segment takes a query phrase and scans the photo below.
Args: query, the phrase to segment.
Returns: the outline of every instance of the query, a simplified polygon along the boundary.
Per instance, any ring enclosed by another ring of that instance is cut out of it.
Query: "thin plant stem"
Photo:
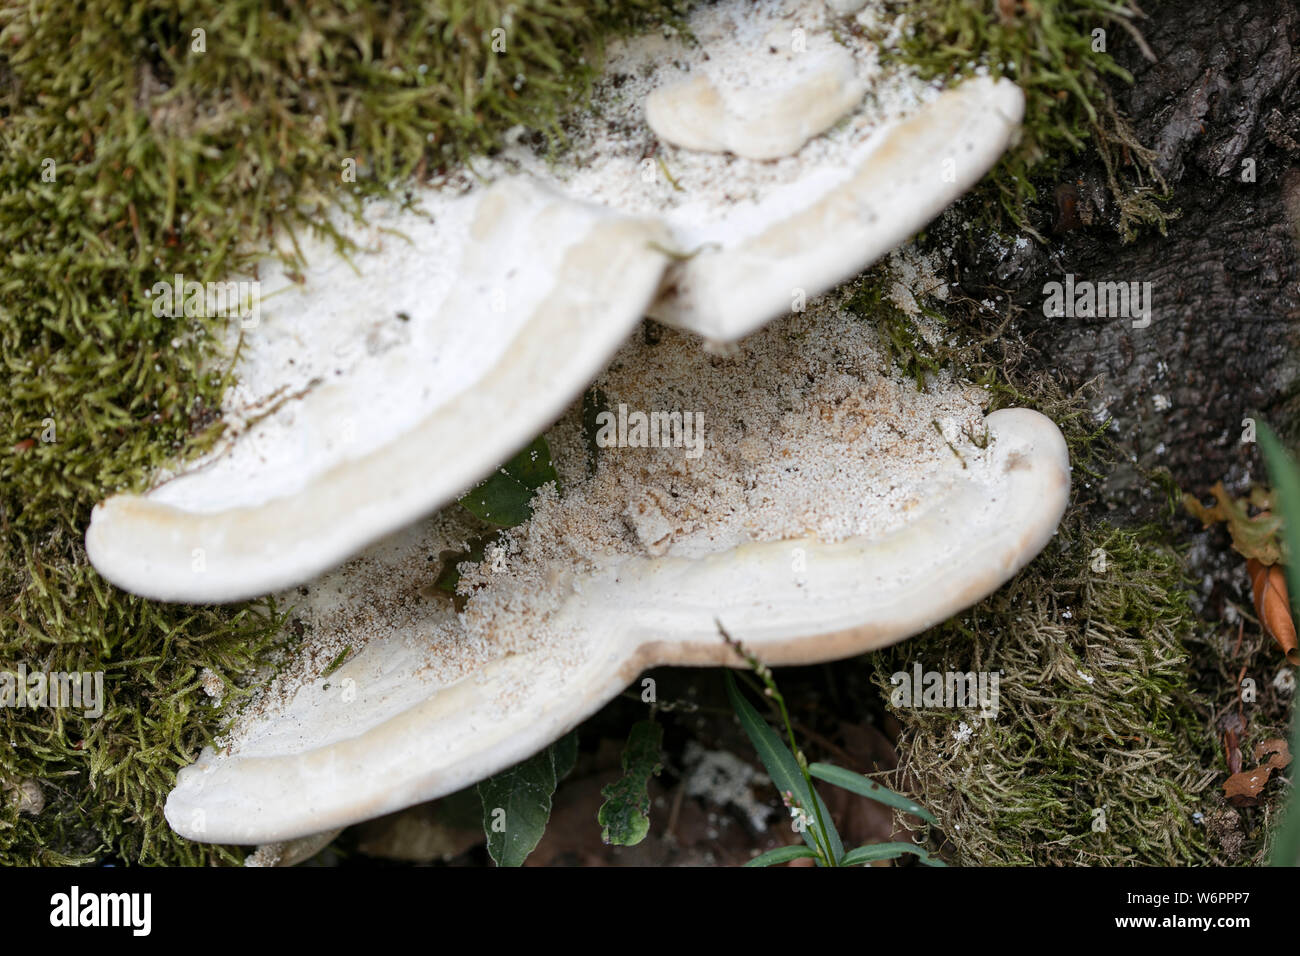
[[[795,740],[793,728],[783,696],[779,691],[771,674],[770,669],[749,652],[717,622],[717,626],[725,641],[736,650],[763,684],[765,688],[764,696],[775,702],[785,727],[790,748],[806,784],[817,825],[816,840],[819,852],[831,867],[839,866],[839,862],[831,851],[829,836],[821,808],[821,802],[817,797],[807,765],[807,761]]]

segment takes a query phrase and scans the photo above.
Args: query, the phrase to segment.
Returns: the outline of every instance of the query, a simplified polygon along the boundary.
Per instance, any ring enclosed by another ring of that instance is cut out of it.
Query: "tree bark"
[[[964,291],[978,301],[1003,291],[1024,310],[1017,329],[1036,351],[1037,359],[1070,388],[1096,378],[1101,399],[1097,415],[1110,414],[1122,458],[1102,489],[1103,506],[1135,520],[1160,520],[1164,505],[1148,475],[1163,465],[1183,489],[1202,495],[1218,479],[1239,491],[1266,478],[1254,444],[1242,441],[1246,418],[1269,423],[1294,445],[1300,438],[1300,373],[1295,352],[1300,309],[1300,8],[1291,2],[1241,3],[1224,7],[1216,0],[1160,3],[1138,24],[1156,58],[1150,63],[1128,35],[1111,30],[1112,56],[1135,76],[1132,86],[1115,83],[1116,99],[1142,142],[1156,150],[1156,165],[1174,192],[1166,208],[1177,212],[1164,237],[1149,229],[1125,245],[1117,236],[1102,163],[1091,149],[1067,168],[1058,189],[1084,198],[1086,228],[1054,214],[1044,202],[1035,225],[1051,241],[1000,251],[966,244],[957,257]],[[1063,280],[1068,272],[1078,280],[1152,282],[1153,302],[1150,327],[1136,329],[1128,318],[1052,318],[1044,315],[1044,284]]]

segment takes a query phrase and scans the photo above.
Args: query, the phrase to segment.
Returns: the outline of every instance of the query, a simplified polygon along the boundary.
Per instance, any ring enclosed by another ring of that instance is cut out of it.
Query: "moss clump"
[[[1038,561],[989,599],[924,636],[878,656],[876,680],[888,694],[890,675],[920,662],[925,670],[1000,672],[998,715],[990,721],[960,710],[892,708],[906,730],[906,774],[942,822],[956,857],[964,864],[1079,865],[1210,863],[1214,859],[1194,813],[1214,807],[1213,739],[1198,716],[1189,691],[1186,642],[1196,623],[1178,559],[1143,532],[1070,520]],[[958,740],[962,722],[971,729],[968,739]]]
[[[221,609],[164,606],[137,600],[106,585],[87,565],[80,541],[93,503],[116,489],[139,485],[162,460],[200,450],[217,435],[216,413],[225,385],[211,320],[155,318],[144,291],[176,273],[205,282],[248,268],[261,239],[275,229],[323,229],[326,210],[491,149],[515,123],[559,135],[557,118],[589,89],[604,37],[678,14],[674,0],[466,0],[434,4],[324,2],[271,6],[254,0],[188,0],[182,3],[94,0],[72,7],[0,0],[0,246],[6,253],[0,297],[0,669],[104,671],[109,707],[98,721],[54,709],[0,711],[0,864],[108,859],[146,863],[237,859],[238,853],[185,843],[167,830],[160,809],[175,772],[218,727],[219,715],[198,690],[198,673],[208,667],[229,687],[245,680],[279,629],[275,609],[266,602]],[[46,809],[21,815],[10,793],[31,779],[40,782]],[[344,176],[348,159],[356,165],[355,183]]]
[[[915,0],[897,6],[896,12],[905,14],[912,29],[895,55],[918,69],[924,77],[954,80],[981,70],[1016,81],[1026,95],[1025,119],[1020,140],[999,163],[990,181],[980,189],[994,191],[1000,206],[1019,228],[1038,235],[1028,224],[1028,204],[1039,198],[1035,183],[1059,172],[1072,155],[1091,142],[1105,166],[1109,189],[1118,209],[1117,230],[1129,240],[1143,224],[1163,228],[1167,216],[1157,199],[1167,198],[1167,187],[1153,164],[1154,154],[1138,141],[1127,121],[1119,112],[1107,84],[1108,78],[1132,83],[1132,76],[1107,53],[1098,49],[1094,30],[1105,30],[1107,44],[1130,41],[1147,51],[1135,24],[1138,14],[1132,3],[1103,0],[1040,0],[976,4],[961,0]]]
[[[920,388],[924,387],[926,375],[937,372],[944,367],[944,349],[940,346],[931,345],[917,328],[915,322],[888,297],[887,289],[893,278],[887,267],[875,267],[848,287],[843,308],[874,325],[886,357]],[[944,317],[928,309],[924,312],[941,323]]]

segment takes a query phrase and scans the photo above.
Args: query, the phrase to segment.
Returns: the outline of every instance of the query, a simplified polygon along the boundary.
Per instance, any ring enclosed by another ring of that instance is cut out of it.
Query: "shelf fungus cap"
[[[117,586],[147,597],[168,601],[225,602],[261,595],[307,580],[388,534],[453,500],[546,428],[595,376],[642,316],[664,272],[668,234],[661,222],[573,200],[525,177],[509,177],[464,192],[428,191],[423,211],[375,214],[355,238],[363,251],[346,258],[321,241],[304,250],[308,268],[301,277],[270,264],[253,321],[231,322],[240,340],[239,389],[227,421],[235,435],[204,459],[144,494],[118,494],[95,506],[86,536],[87,554],[98,571]]]
[[[146,493],[116,495],[95,507],[85,541],[90,560],[109,581],[148,598],[192,602],[236,601],[302,583],[461,495],[545,428],[598,373],[645,313],[719,343],[733,342],[851,277],[909,237],[975,182],[1007,147],[1020,121],[1024,98],[1013,83],[977,77],[941,94],[901,67],[883,67],[873,44],[836,28],[821,0],[724,0],[696,8],[689,21],[698,46],[654,32],[615,46],[589,111],[576,113],[565,152],[557,159],[513,135],[498,154],[417,193],[419,212],[371,206],[363,226],[339,222],[361,251],[345,257],[324,240],[303,242],[301,272],[265,261],[254,291],[256,310],[230,323],[237,384],[222,402],[225,436],[213,452],[158,479]],[[645,155],[652,126],[679,143],[656,162]]]
[[[1024,96],[1011,81],[975,77],[951,88],[906,117],[876,130],[860,143],[846,142],[836,156],[811,165],[799,184],[774,189],[743,210],[710,225],[687,223],[685,242],[692,254],[672,264],[650,315],[718,342],[731,342],[857,274],[920,230],[968,190],[992,167],[1016,137],[1023,116]]]
[[[846,306],[830,296],[747,339],[732,358],[706,356],[693,337],[673,330],[628,339],[595,383],[606,409],[596,414],[596,468],[583,454],[591,430],[586,400],[572,403],[548,433],[565,491],[542,485],[524,523],[472,544],[483,531],[462,509],[448,509],[379,541],[353,561],[283,595],[307,633],[295,659],[255,693],[224,736],[179,775],[164,809],[171,826],[186,837],[215,842],[272,843],[337,828],[459,790],[530,756],[580,723],[649,668],[664,665],[739,665],[722,629],[769,665],[827,662],[886,646],[938,624],[998,588],[1048,544],[1065,508],[1070,483],[1067,447],[1056,425],[1035,411],[1009,408],[984,415],[985,392],[940,372],[920,387],[895,366],[877,329]],[[456,604],[439,587],[449,566],[459,575]]]
[[[653,210],[670,224],[678,251],[649,314],[717,343],[731,343],[852,277],[915,234],[973,186],[1016,140],[1024,112],[1024,94],[1011,80],[974,76],[944,91],[922,81],[911,68],[886,60],[866,31],[846,28],[838,18],[854,5],[829,10],[823,0],[722,0],[695,8],[688,19],[692,40],[651,35],[616,44],[594,103],[597,130],[580,131],[575,140],[587,169],[565,177],[567,190],[627,211]],[[652,135],[648,159],[644,124]]]
[[[736,658],[719,637],[718,622],[767,664],[816,663],[867,652],[931,627],[993,592],[1049,542],[1065,507],[1069,478],[1065,445],[1055,425],[1032,410],[1004,410],[988,416],[998,475],[993,486],[957,482],[916,521],[880,540],[788,541],[748,544],[703,558],[649,558],[595,574],[566,589],[550,623],[565,634],[565,643],[491,659],[442,684],[419,679],[420,659],[408,638],[430,622],[413,623],[406,635],[372,643],[327,678],[308,684],[279,712],[252,724],[243,747],[226,754],[209,748],[180,774],[164,808],[170,825],[185,838],[220,843],[272,843],[344,826],[454,792],[528,757],[581,723],[650,667],[666,665],[736,665]],[[801,549],[806,575],[792,574],[792,550]]]

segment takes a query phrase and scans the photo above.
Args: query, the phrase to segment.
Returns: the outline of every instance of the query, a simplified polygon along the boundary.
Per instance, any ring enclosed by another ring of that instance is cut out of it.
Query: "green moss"
[[[1001,16],[998,3],[971,3],[966,0],[916,0],[896,6],[913,27],[901,49],[892,55],[916,67],[924,77],[953,81],[981,70],[1014,80],[1026,94],[1025,118],[1020,140],[1000,161],[991,178],[979,188],[990,210],[1000,208],[1021,229],[1036,234],[1028,225],[1027,205],[1039,198],[1039,185],[1057,175],[1072,155],[1092,144],[1105,166],[1109,189],[1119,211],[1117,229],[1129,240],[1143,224],[1163,228],[1168,215],[1159,202],[1169,193],[1153,164],[1154,154],[1138,141],[1126,119],[1118,112],[1107,81],[1132,82],[1132,77],[1108,53],[1094,49],[1094,30],[1105,30],[1108,49],[1127,41],[1146,47],[1137,30],[1135,7],[1124,0],[1031,0],[1006,4],[1013,12]]]
[[[1149,532],[1068,520],[1041,559],[992,597],[922,637],[877,656],[877,681],[887,694],[890,675],[920,662],[925,670],[1000,672],[998,716],[986,721],[967,711],[895,707],[904,728],[905,773],[916,783],[915,794],[936,812],[958,860],[967,864],[1078,865],[1181,865],[1212,862],[1214,857],[1194,814],[1215,807],[1214,741],[1191,698],[1186,642],[1196,626],[1180,564]],[[964,720],[974,733],[962,743],[954,735]]]
[[[888,359],[893,363],[920,388],[924,386],[926,374],[938,372],[952,356],[940,346],[931,345],[921,333],[908,315],[888,298],[887,289],[894,280],[887,267],[876,267],[852,283],[846,291],[844,307],[858,317],[873,324],[878,332],[880,343]],[[943,318],[938,313],[928,312],[932,317],[941,322]]]
[[[81,540],[92,504],[114,490],[140,486],[160,462],[200,451],[218,436],[216,416],[230,359],[218,353],[211,320],[157,318],[144,291],[175,272],[205,282],[249,268],[260,240],[276,228],[328,230],[322,217],[331,207],[435,174],[454,161],[493,149],[506,129],[519,123],[560,137],[559,117],[588,91],[605,37],[676,15],[675,0],[456,0],[428,5],[330,2],[286,6],[249,0],[93,1],[72,6],[0,0],[0,244],[6,254],[0,297],[0,668],[105,671],[110,707],[98,721],[55,710],[0,710],[0,793],[29,778],[41,782],[47,809],[33,817],[0,800],[0,863],[63,862],[112,858],[127,862],[237,861],[238,851],[189,844],[167,830],[160,810],[175,773],[219,727],[220,714],[198,689],[198,673],[208,667],[232,690],[247,680],[279,632],[280,618],[268,602],[225,608],[176,607],[141,601],[108,586],[87,566]],[[344,161],[355,160],[357,182],[343,182]]]
[[[887,292],[898,279],[888,264],[882,262],[842,288],[844,309],[875,326],[887,357],[920,388],[926,387],[927,378],[943,370],[988,392],[988,412],[1007,407],[1023,407],[1040,411],[1056,423],[1067,441],[1076,483],[1102,479],[1108,422],[1096,422],[1090,417],[1084,392],[1066,393],[1046,372],[1023,373],[1025,345],[1005,324],[984,334],[978,319],[978,310],[969,299],[948,305],[923,291],[915,293],[919,310],[941,334],[925,336],[914,319],[896,305]],[[917,238],[917,247],[924,249],[930,240],[924,234]]]

